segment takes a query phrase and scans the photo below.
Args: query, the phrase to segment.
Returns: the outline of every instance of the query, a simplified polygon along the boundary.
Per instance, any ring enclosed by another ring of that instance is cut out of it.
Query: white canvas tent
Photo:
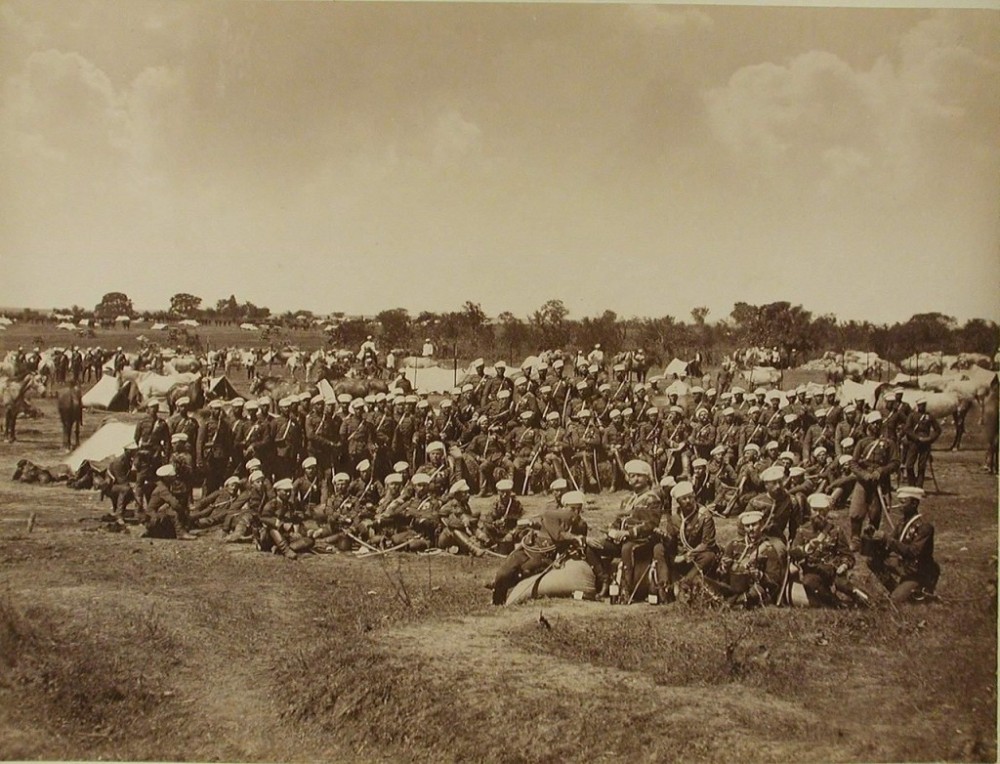
[[[678,376],[687,374],[687,368],[688,364],[676,358],[674,358],[663,371],[663,376],[665,377],[672,374]]]
[[[135,425],[112,420],[102,425],[96,432],[69,455],[65,459],[62,463],[66,465],[75,473],[84,461],[95,463],[109,460],[123,453],[125,444],[133,441],[135,429]]]
[[[127,411],[129,407],[129,383],[123,386],[116,375],[105,373],[95,385],[82,396],[83,407],[115,411]]]

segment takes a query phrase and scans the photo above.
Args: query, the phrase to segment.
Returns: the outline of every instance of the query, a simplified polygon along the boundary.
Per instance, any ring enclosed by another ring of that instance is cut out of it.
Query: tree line
[[[386,309],[370,317],[351,317],[339,312],[320,317],[307,309],[274,314],[267,308],[230,296],[209,306],[199,297],[186,293],[174,294],[166,311],[136,311],[126,293],[111,292],[90,312],[78,306],[51,311],[109,322],[120,316],[166,321],[190,318],[209,323],[234,324],[249,322],[290,330],[307,330],[323,324],[330,344],[338,347],[359,345],[369,333],[377,339],[381,348],[416,352],[427,338],[437,346],[437,356],[465,358],[486,355],[516,360],[545,348],[579,348],[585,351],[599,343],[607,356],[642,347],[655,363],[675,357],[690,359],[699,351],[707,362],[716,361],[736,348],[757,347],[776,348],[783,358],[793,358],[797,364],[828,351],[857,350],[871,352],[894,362],[921,351],[996,353],[1000,336],[996,322],[977,317],[961,324],[952,317],[936,312],[916,314],[906,321],[887,325],[855,320],[843,321],[833,314],[816,315],[802,306],[783,301],[759,305],[737,302],[728,316],[709,322],[710,309],[700,305],[692,310],[688,321],[671,316],[622,318],[609,309],[596,316],[571,318],[563,300],[551,299],[527,316],[516,316],[508,310],[489,318],[478,303],[467,301],[456,311],[411,313],[405,308]],[[19,318],[23,320],[52,320],[50,315],[26,309]]]

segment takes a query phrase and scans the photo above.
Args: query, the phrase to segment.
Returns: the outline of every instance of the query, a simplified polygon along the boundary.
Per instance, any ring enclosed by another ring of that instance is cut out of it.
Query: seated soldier
[[[108,468],[108,472],[111,482],[105,489],[105,494],[111,498],[114,515],[122,519],[131,503],[136,501],[138,486],[135,459],[138,449],[138,445],[132,441],[125,445],[123,453],[111,462]]]
[[[658,602],[670,602],[674,600],[667,560],[667,548],[673,546],[673,529],[667,516],[668,531],[663,535],[659,531],[663,513],[659,490],[652,487],[652,467],[642,460],[633,460],[625,464],[626,477],[634,492],[623,500],[620,514],[612,521],[605,540],[598,550],[607,562],[616,557],[621,559],[619,587],[617,594],[609,590],[599,592],[599,597],[609,594],[613,597],[620,597],[622,602],[632,603],[643,579],[636,580],[635,572],[638,555],[649,560],[652,567],[654,583],[650,594],[656,596]]]
[[[489,548],[495,548],[498,552],[509,554],[513,549],[518,521],[523,515],[523,507],[513,492],[514,485],[512,480],[506,479],[497,482],[498,497],[487,514],[481,517],[476,534],[478,539]]]
[[[349,491],[356,499],[359,505],[374,509],[380,504],[384,489],[382,483],[375,478],[370,460],[366,459],[356,464],[357,476],[350,484]]]
[[[920,487],[903,486],[898,489],[897,497],[901,502],[902,517],[892,534],[887,536],[882,530],[875,531],[872,538],[876,545],[876,552],[868,562],[869,566],[890,593],[893,602],[923,601],[934,594],[940,575],[940,567],[933,557],[934,547],[934,526],[918,512],[924,492]]]
[[[190,517],[192,527],[204,529],[223,525],[227,517],[236,512],[236,503],[242,488],[241,480],[234,475],[225,480],[222,487],[199,500],[192,506]]]
[[[458,480],[450,487],[448,498],[440,507],[439,514],[442,523],[437,540],[438,547],[456,554],[460,551],[481,557],[485,553],[476,540],[476,536],[479,517],[471,508],[469,504],[470,488],[465,480]]]
[[[764,513],[751,509],[740,516],[741,535],[729,543],[725,548],[720,559],[719,572],[726,583],[721,587],[731,605],[749,607],[776,604],[781,593],[787,569],[787,558],[783,546],[779,546],[764,534]]]
[[[303,524],[304,518],[301,508],[295,505],[293,498],[293,481],[287,477],[274,483],[275,497],[266,504],[261,513],[261,527],[257,539],[258,548],[262,551],[271,551],[282,554],[289,559],[296,559],[299,553],[311,550],[314,544],[312,538],[308,536]]]
[[[833,502],[828,494],[814,493],[808,497],[811,514],[808,522],[799,527],[789,553],[791,574],[796,575],[806,591],[810,604],[815,605],[841,606],[840,593],[861,605],[869,605],[867,594],[851,584],[846,575],[854,565],[854,557],[850,550],[847,536],[827,517]]]
[[[144,510],[139,514],[139,519],[145,526],[145,535],[156,538],[175,538],[179,540],[192,540],[197,538],[187,532],[189,486],[178,478],[175,466],[169,463],[158,468],[156,472],[157,481]]]
[[[326,486],[319,469],[318,460],[311,456],[302,461],[303,474],[293,482],[293,499],[302,509],[307,518],[316,518],[317,513],[322,514],[321,509],[326,499]]]
[[[349,492],[350,476],[345,471],[334,475],[331,489],[322,513],[322,517],[318,519],[318,527],[309,531],[309,535],[317,542],[317,551],[349,551],[354,543],[347,534],[351,533],[354,522],[355,497]]]
[[[677,553],[673,559],[673,580],[693,579],[703,575],[712,575],[721,551],[716,542],[716,533],[714,517],[708,509],[698,503],[692,484],[686,480],[676,484],[671,491],[671,495],[676,504],[679,517],[677,529]]]
[[[521,579],[544,571],[555,563],[557,555],[566,551],[579,542],[570,532],[572,516],[567,509],[545,509],[541,514],[537,530],[532,530],[519,542],[518,546],[502,563],[494,578],[492,602],[495,606],[505,604],[508,591]]]

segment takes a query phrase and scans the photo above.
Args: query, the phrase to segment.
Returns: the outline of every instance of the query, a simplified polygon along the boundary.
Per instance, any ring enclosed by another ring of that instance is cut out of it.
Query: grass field
[[[7,759],[58,759],[448,761],[769,761],[996,760],[996,614],[987,582],[996,577],[997,481],[979,470],[983,457],[977,410],[970,415],[967,452],[935,452],[935,467],[943,494],[930,496],[925,507],[936,526],[941,603],[894,610],[883,597],[871,612],[773,609],[750,613],[708,610],[689,605],[619,607],[563,599],[498,610],[487,604],[495,560],[445,556],[315,556],[293,562],[207,537],[191,542],[150,540],[100,531],[96,519],[108,509],[87,492],[9,482],[18,458],[51,465],[60,460],[58,422],[51,399],[39,402],[44,418],[20,422],[18,444],[0,444],[0,749]],[[604,528],[623,497],[597,496],[585,515],[593,530]],[[84,438],[106,417],[87,413]],[[543,497],[528,497],[527,509],[540,508]],[[732,536],[732,521],[722,521],[720,535]],[[552,629],[538,624],[541,611]]]

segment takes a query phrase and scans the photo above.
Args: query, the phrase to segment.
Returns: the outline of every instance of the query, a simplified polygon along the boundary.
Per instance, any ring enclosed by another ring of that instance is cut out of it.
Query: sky
[[[192,292],[210,305],[230,295],[278,310],[373,314],[385,309],[449,311],[471,299],[492,316],[506,310],[525,317],[549,299],[562,299],[575,319],[613,309],[621,317],[671,315],[687,320],[694,306],[708,306],[710,321],[726,318],[735,302],[791,301],[816,313],[889,324],[925,311],[1000,321],[1000,13],[991,10],[879,9],[643,5],[281,2],[153,0],[9,0],[0,4],[0,305],[45,308],[96,305],[105,292],[123,291],[139,309],[165,309],[176,292]]]

